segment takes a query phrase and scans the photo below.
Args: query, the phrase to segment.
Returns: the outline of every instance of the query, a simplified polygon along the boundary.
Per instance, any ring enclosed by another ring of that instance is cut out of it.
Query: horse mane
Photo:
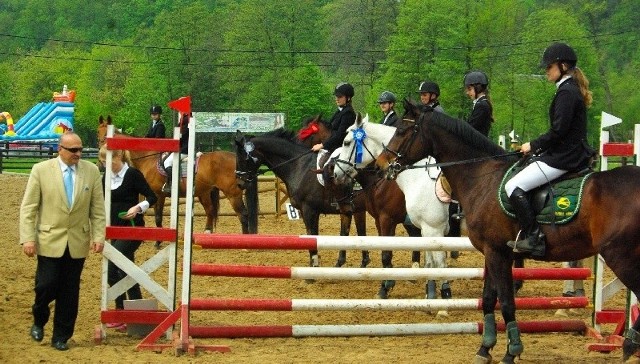
[[[301,151],[307,151],[308,147],[303,144],[299,139],[296,131],[290,130],[282,127],[267,132],[258,136],[261,140],[272,140],[277,139],[277,142],[280,143],[284,140],[290,143]],[[289,148],[288,146],[284,148]]]
[[[295,131],[287,129],[283,127],[281,127],[267,132],[259,136],[262,137],[270,137],[290,140],[291,141],[293,142],[297,140],[297,134]]]
[[[466,145],[474,149],[490,155],[500,155],[506,153],[506,150],[475,129],[468,123],[450,116],[446,114],[434,111],[429,121],[434,125],[443,129],[460,138],[464,143]]]

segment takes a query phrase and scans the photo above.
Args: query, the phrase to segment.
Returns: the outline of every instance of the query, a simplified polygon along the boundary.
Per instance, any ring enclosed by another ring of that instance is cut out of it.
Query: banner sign
[[[267,132],[284,126],[285,117],[283,113],[225,113],[203,112],[193,112],[193,116],[196,122],[196,132],[226,132],[230,133],[240,129],[243,132],[255,132],[253,133]]]

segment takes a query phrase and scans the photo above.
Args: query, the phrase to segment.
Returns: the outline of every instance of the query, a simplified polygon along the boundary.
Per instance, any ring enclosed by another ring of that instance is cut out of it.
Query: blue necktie
[[[73,198],[73,180],[72,175],[73,171],[72,168],[68,167],[65,172],[64,180],[65,190],[69,208],[72,204]]]

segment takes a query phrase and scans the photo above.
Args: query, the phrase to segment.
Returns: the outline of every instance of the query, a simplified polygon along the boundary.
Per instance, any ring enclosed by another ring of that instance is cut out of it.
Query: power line
[[[287,54],[291,55],[300,54],[313,54],[326,55],[349,54],[374,53],[399,52],[409,52],[424,51],[425,49],[416,48],[408,49],[366,50],[277,50],[244,49],[211,49],[180,47],[139,45],[131,44],[124,44],[61,39],[57,38],[47,38],[31,36],[24,36],[6,33],[0,33],[0,36],[17,39],[24,39],[35,40],[43,42],[58,42],[68,44],[77,44],[93,46],[101,46],[116,47],[130,49],[159,50],[168,51],[182,51],[220,53],[244,53]],[[461,50],[466,51],[470,50],[483,49],[514,47],[533,44],[548,44],[556,39],[551,40],[527,41],[479,45],[476,46],[472,45],[441,47],[437,47],[435,51]],[[624,35],[630,33],[635,33],[637,30],[622,30],[605,33],[595,34],[566,38],[567,40],[592,39],[604,37]]]

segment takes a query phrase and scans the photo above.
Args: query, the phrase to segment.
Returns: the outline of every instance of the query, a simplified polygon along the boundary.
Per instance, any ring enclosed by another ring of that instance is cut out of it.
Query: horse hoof
[[[335,265],[335,267],[339,267],[338,268],[343,266],[346,262],[347,261],[342,260],[338,260]]]
[[[306,282],[304,283],[311,284],[315,283],[315,279],[305,279],[304,281]]]
[[[566,309],[558,309],[555,313],[554,315],[560,317],[567,317],[569,316]]]
[[[476,355],[474,358],[473,364],[488,364],[492,362],[492,358],[490,354],[488,357],[484,357],[479,355]]]
[[[362,260],[361,265],[360,267],[362,268],[366,268],[370,262],[370,259],[368,258]]]
[[[387,299],[388,297],[389,290],[382,285],[379,290],[375,298],[380,299]]]
[[[442,310],[437,312],[436,317],[449,317],[448,311],[444,310]]]
[[[640,358],[636,356],[633,356],[623,362],[626,364],[640,364]]]
[[[450,253],[450,257],[455,260],[460,256],[460,252],[458,251],[451,251]]]
[[[419,262],[413,262],[411,268],[420,268]],[[413,279],[414,280],[409,280],[410,283],[415,283],[413,284],[417,283],[417,280]]]
[[[320,259],[319,255],[313,255],[310,259],[310,267],[319,267],[320,265]]]

